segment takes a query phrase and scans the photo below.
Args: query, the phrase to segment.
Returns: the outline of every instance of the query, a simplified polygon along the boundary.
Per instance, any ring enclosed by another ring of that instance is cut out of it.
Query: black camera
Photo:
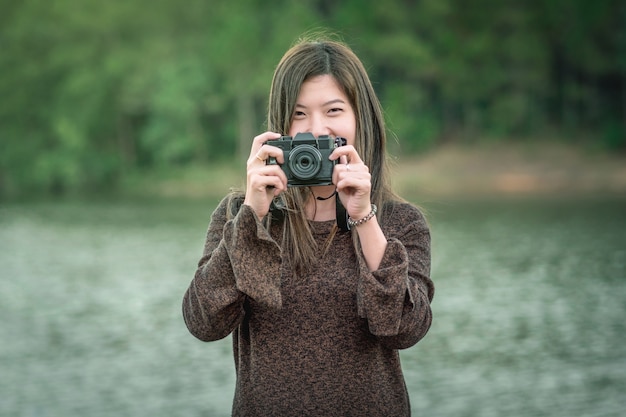
[[[316,138],[312,133],[299,133],[294,136],[283,136],[279,139],[266,142],[266,144],[277,147],[283,150],[284,162],[281,166],[287,177],[289,187],[327,185],[332,184],[332,177],[333,169],[337,162],[327,159],[337,146],[343,146],[347,143],[346,138],[323,135]],[[271,157],[266,160],[266,165],[277,164],[276,158]]]

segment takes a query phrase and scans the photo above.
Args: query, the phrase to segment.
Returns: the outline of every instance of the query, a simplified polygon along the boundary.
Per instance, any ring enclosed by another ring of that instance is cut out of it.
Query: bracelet
[[[368,215],[361,219],[357,220],[355,220],[350,217],[349,216],[347,222],[350,227],[355,227],[360,225],[368,221],[374,217],[376,215],[377,211],[377,207],[375,204],[371,204],[372,209],[370,213]]]

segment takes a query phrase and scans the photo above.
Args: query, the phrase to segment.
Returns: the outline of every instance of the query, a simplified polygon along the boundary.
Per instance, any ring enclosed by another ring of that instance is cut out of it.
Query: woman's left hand
[[[330,156],[330,160],[338,160],[339,162],[334,168],[332,178],[342,203],[346,209],[349,216],[354,219],[361,219],[367,216],[371,210],[371,202],[370,198],[371,188],[371,175],[368,168],[363,162],[353,146],[347,145],[336,148]]]

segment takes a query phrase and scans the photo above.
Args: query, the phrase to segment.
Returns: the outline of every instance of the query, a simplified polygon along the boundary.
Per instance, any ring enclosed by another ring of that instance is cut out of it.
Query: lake
[[[181,300],[196,268],[214,201],[165,200],[17,203],[0,203],[0,416],[92,416],[229,416],[234,386],[234,369],[229,339],[203,344],[188,333],[181,316]],[[414,416],[578,416],[622,416],[626,405],[626,198],[610,197],[556,199],[492,199],[480,201],[443,201],[421,204],[428,211],[433,237],[434,323],[426,339],[401,353]]]

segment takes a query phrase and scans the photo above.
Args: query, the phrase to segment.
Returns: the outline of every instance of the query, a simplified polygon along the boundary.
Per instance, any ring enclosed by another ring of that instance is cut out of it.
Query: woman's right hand
[[[282,135],[272,132],[266,132],[255,137],[251,149],[250,155],[247,161],[247,181],[245,198],[243,203],[251,207],[255,212],[260,220],[269,212],[270,205],[274,198],[287,189],[287,178],[280,166],[275,164],[271,165],[266,165],[266,160],[270,157],[274,157],[280,165],[284,162],[283,151],[279,148],[264,143],[271,140],[279,139]]]

